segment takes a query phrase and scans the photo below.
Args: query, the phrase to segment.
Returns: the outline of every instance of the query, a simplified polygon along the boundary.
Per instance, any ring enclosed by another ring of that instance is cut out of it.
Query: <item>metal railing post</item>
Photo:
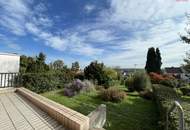
[[[166,122],[166,130],[168,130],[168,117],[171,112],[177,107],[178,111],[180,114],[179,128],[179,130],[185,130],[185,126],[184,115],[184,111],[182,107],[178,101],[174,101],[174,103],[172,107],[171,107],[167,113]]]

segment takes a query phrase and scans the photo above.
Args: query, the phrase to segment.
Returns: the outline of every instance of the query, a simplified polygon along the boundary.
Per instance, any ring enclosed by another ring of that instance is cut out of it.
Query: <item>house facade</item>
[[[167,67],[164,69],[164,73],[171,75],[177,78],[178,79],[180,79],[189,83],[190,83],[190,76],[188,76],[188,75],[184,70],[183,68],[179,67]]]
[[[11,87],[15,85],[15,80],[19,72],[20,66],[20,56],[18,54],[10,53],[0,53],[0,88],[5,87]]]
[[[8,53],[0,53],[0,73],[17,73],[19,72],[20,60],[20,56],[18,54]]]

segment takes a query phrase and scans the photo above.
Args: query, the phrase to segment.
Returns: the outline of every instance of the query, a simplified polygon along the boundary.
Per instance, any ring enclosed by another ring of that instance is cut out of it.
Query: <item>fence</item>
[[[20,81],[20,77],[19,73],[0,73],[0,88],[11,87],[15,87],[19,85]]]

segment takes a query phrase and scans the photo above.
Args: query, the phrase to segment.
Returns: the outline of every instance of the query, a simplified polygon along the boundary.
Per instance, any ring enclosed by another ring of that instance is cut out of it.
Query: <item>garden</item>
[[[117,69],[107,67],[102,63],[95,61],[92,62],[81,71],[78,62],[73,62],[71,69],[64,65],[63,61],[58,60],[48,65],[45,62],[45,54],[38,54],[40,55],[34,58],[22,56],[21,59],[21,76],[23,86],[50,99],[64,105],[85,115],[87,115],[94,110],[101,104],[105,104],[107,107],[107,119],[104,128],[108,130],[157,130],[166,128],[166,116],[168,111],[176,100],[179,101],[184,109],[185,115],[185,125],[186,129],[190,129],[190,105],[189,107],[190,99],[190,86],[185,82],[178,79],[171,75],[164,74],[161,72],[160,65],[158,68],[154,67],[151,71],[151,67],[147,65],[144,70],[136,71],[126,76],[125,76]],[[178,130],[179,118],[177,110],[176,110],[169,115],[169,130]]]

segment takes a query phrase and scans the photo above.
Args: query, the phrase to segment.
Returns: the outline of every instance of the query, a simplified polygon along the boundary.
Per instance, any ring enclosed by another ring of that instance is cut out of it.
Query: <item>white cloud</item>
[[[93,5],[87,4],[87,6],[86,4],[84,8],[87,13],[91,13],[95,8],[95,5]]]
[[[162,20],[175,17],[184,15],[184,13],[190,11],[189,6],[190,6],[190,2],[188,1],[184,2],[180,2],[173,0],[136,0],[138,1],[130,0],[111,0],[110,2],[111,8],[105,12],[102,13],[107,14],[109,14],[106,16],[113,21],[124,22],[128,22],[140,20],[141,21],[147,21],[147,19],[150,23],[150,20]]]
[[[9,0],[5,1],[0,1],[0,18],[1,16],[0,22],[1,26],[2,26],[8,29],[13,33],[17,35],[25,35],[25,31],[24,27],[25,19],[27,15],[30,15],[30,11],[28,7],[27,6],[27,1],[24,2],[23,0]]]
[[[20,0],[11,0],[4,2],[5,1],[0,1],[0,9],[1,13],[0,14],[1,18],[0,21],[0,25],[7,29],[14,34],[19,36],[22,35],[32,34],[34,37],[34,39],[39,39],[43,41],[44,41],[45,45],[49,46],[57,50],[63,51],[68,50],[80,55],[89,55],[87,56],[97,55],[101,53],[102,49],[95,48],[92,46],[85,43],[84,39],[78,35],[75,35],[75,33],[69,31],[63,35],[54,34],[49,31],[49,30],[53,25],[54,24],[52,20],[46,15],[45,14],[47,10],[45,5],[42,3],[40,3],[34,7],[34,9],[31,8],[31,7],[33,3],[28,1]],[[92,5],[88,5],[85,7],[86,11],[90,12],[96,7]],[[11,47],[16,47],[15,43],[7,45]]]
[[[94,23],[87,23],[72,27],[65,30],[61,33],[56,31],[53,33],[49,31],[55,22],[46,15],[47,10],[45,5],[41,3],[39,4],[32,10],[29,1],[19,0],[9,0],[9,2],[0,1],[0,18],[0,25],[17,35],[25,35],[29,33],[31,34],[36,38],[44,41],[44,44],[57,50],[64,51],[75,54],[87,56],[91,58],[100,60],[111,66],[113,65],[117,66],[119,65],[123,67],[134,67],[134,63],[139,65],[136,67],[144,67],[146,60],[146,55],[148,48],[152,46],[160,48],[163,58],[164,66],[174,65],[178,65],[181,63],[185,53],[190,46],[180,43],[178,33],[183,31],[186,23],[185,13],[190,11],[190,1],[182,2],[178,2],[174,0],[136,0],[138,1],[130,0],[109,0],[110,8],[100,12],[99,16],[93,19],[98,20]],[[88,13],[94,11],[96,7],[93,5],[85,5],[84,10]],[[93,44],[98,42],[103,44]]]
[[[97,30],[95,30],[89,31],[87,34],[86,40],[87,39],[92,42],[105,42],[103,43],[111,41],[117,38],[112,34],[112,32],[108,30],[95,29]]]

